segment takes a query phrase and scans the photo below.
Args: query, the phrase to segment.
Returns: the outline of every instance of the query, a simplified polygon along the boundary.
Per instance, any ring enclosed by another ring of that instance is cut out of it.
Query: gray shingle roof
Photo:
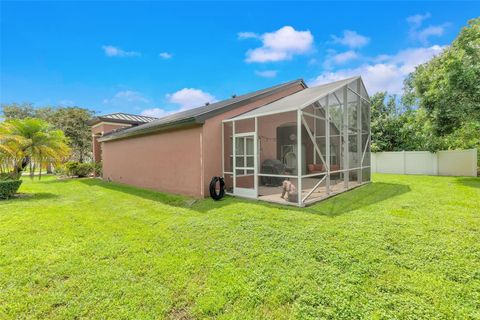
[[[142,125],[104,135],[99,141],[106,141],[124,138],[132,136],[145,134],[159,130],[178,127],[184,125],[200,124],[209,118],[219,114],[246,104],[276,93],[288,87],[300,84],[306,86],[302,79],[296,80],[246,94],[207,105],[184,111],[173,114]]]

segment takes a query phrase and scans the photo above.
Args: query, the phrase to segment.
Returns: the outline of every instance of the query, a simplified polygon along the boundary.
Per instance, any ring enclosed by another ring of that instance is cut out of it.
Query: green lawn
[[[246,319],[392,318],[399,319],[480,319],[480,178],[375,175],[373,183],[311,207],[302,209],[228,198],[216,203],[209,199],[199,201],[88,179],[60,181],[50,177],[41,182],[25,179],[20,191],[26,195],[22,198],[0,202],[0,318],[46,318],[65,319],[78,318],[193,319],[197,318]]]

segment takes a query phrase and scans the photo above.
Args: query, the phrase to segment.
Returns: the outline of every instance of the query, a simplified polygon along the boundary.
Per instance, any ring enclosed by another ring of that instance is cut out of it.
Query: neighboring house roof
[[[147,116],[138,115],[123,113],[113,113],[111,114],[103,115],[93,118],[90,122],[90,126],[102,122],[110,122],[130,124],[135,125],[139,125],[158,120],[158,118],[151,117]]]
[[[186,125],[199,124],[203,124],[208,119],[217,115],[269,96],[296,85],[301,85],[305,88],[307,87],[302,79],[296,80],[246,94],[238,96],[192,109],[176,113],[156,120],[145,124],[130,128],[105,134],[99,141],[107,141],[145,134],[161,130],[174,128]]]
[[[312,104],[331,93],[336,91],[346,85],[362,78],[358,76],[308,88],[258,108],[232,118],[233,119],[237,120],[275,113],[278,113],[302,109]],[[364,98],[368,99],[368,95]],[[343,96],[338,98],[343,99]]]

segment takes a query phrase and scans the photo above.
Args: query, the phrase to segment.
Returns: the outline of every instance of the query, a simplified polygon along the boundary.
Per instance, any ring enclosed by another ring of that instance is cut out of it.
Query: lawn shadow
[[[311,213],[329,216],[336,216],[356,210],[403,194],[411,191],[409,185],[379,182],[373,182],[350,191],[339,194],[331,198],[325,200],[319,203],[306,208],[305,210]]]
[[[217,201],[213,204],[214,200],[210,199],[199,199],[182,195],[165,193],[153,190],[141,188],[124,184],[113,182],[108,182],[98,179],[85,178],[83,179],[75,179],[78,181],[89,186],[95,186],[140,197],[149,200],[176,207],[190,209],[200,212],[205,212],[213,208],[218,208],[229,204],[232,202],[229,196]]]
[[[114,182],[107,182],[97,179],[86,178],[84,179],[74,179],[86,185],[99,187],[140,197],[149,200],[161,203],[166,205],[193,210],[199,212],[206,212],[236,203],[242,202],[265,206],[279,207],[288,210],[301,210],[306,212],[328,216],[335,216],[359,209],[366,206],[400,195],[410,191],[409,185],[378,182],[371,183],[338,195],[314,205],[301,209],[296,207],[286,206],[259,201],[255,201],[227,196],[218,201],[209,198],[201,199],[180,195],[165,193]],[[57,180],[57,184],[66,180]],[[48,183],[53,183],[56,181],[51,181]]]
[[[469,187],[476,188],[480,188],[480,178],[478,177],[459,177],[457,178],[456,179],[456,183],[459,184]]]
[[[15,202],[23,202],[35,200],[53,199],[59,197],[59,195],[51,193],[46,192],[28,193],[21,193],[21,192],[16,194],[13,198],[2,200],[0,200],[0,203]]]

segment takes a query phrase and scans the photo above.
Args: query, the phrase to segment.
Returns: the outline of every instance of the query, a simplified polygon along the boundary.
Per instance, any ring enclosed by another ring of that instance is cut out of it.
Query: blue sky
[[[0,2],[0,103],[31,102],[37,106],[50,105],[79,105],[100,113],[123,112],[159,116],[218,100],[299,78],[312,85],[358,74],[362,75],[370,93],[382,90],[400,94],[403,78],[417,65],[426,61],[452,41],[466,22],[480,13],[480,4],[473,2],[395,2],[339,3],[317,2],[292,3],[248,2],[207,2],[165,3],[157,2]]]

